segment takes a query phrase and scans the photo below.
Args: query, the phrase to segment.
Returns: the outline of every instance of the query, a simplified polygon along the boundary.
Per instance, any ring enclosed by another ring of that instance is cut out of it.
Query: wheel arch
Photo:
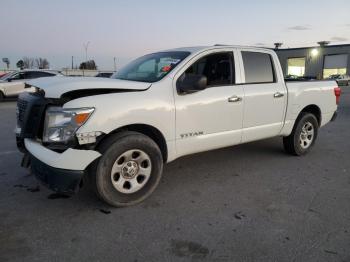
[[[158,146],[162,154],[163,160],[163,162],[166,162],[168,157],[168,150],[166,141],[164,136],[160,130],[153,126],[146,124],[132,124],[124,126],[123,126],[116,129],[107,134],[100,140],[96,146],[97,146],[107,139],[112,135],[125,131],[132,131],[140,133],[147,136],[153,140]]]
[[[297,118],[298,121],[302,113],[309,113],[313,114],[316,118],[318,122],[318,125],[321,126],[322,118],[321,110],[317,105],[313,104],[306,106],[305,106],[300,112]]]

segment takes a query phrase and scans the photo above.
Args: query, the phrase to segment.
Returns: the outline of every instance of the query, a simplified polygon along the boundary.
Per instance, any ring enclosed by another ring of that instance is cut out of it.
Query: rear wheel
[[[4,100],[4,95],[2,91],[0,91],[0,102]]]
[[[290,154],[299,156],[304,155],[309,152],[314,144],[318,134],[318,122],[316,118],[313,114],[309,113],[302,113],[295,124],[292,133],[288,136],[283,138],[283,142],[284,146],[286,152]]]
[[[94,171],[93,177],[93,181],[97,195],[103,200],[112,206],[121,207],[137,204],[150,196],[157,186],[161,178],[163,165],[162,155],[158,146],[152,139],[140,133],[134,132],[124,132],[115,135],[106,140],[99,149],[102,155]]]

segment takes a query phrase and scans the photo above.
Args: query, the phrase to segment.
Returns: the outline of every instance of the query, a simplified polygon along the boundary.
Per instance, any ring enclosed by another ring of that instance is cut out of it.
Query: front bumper
[[[59,193],[72,194],[79,190],[79,186],[86,171],[71,170],[55,168],[48,165],[37,159],[31,155],[31,168],[32,172],[36,177],[40,181],[50,189]]]
[[[32,139],[25,138],[24,141],[25,149],[33,156],[38,159],[45,164],[54,168],[73,170],[81,171],[86,169],[86,167],[96,159],[102,155],[99,152],[91,150],[86,150],[72,149],[70,148],[61,153],[58,153],[47,148],[42,145],[38,142]]]
[[[85,173],[88,166],[96,159],[102,155],[99,152],[91,150],[86,150],[68,149],[62,153],[58,153],[48,149],[33,139],[26,139],[24,141],[24,145],[27,153],[30,157],[30,164],[32,172],[37,178],[51,189],[57,192],[64,193],[74,193],[79,189],[79,185]]]

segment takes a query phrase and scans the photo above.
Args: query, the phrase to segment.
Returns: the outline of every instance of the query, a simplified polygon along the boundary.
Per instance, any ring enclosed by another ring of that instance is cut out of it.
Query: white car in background
[[[0,78],[0,102],[3,98],[10,97],[16,97],[25,90],[25,82],[33,79],[45,77],[50,77],[54,76],[61,75],[58,71],[38,70],[21,70],[23,71],[18,71],[11,73],[9,73]],[[31,91],[31,89],[29,89],[25,91]]]

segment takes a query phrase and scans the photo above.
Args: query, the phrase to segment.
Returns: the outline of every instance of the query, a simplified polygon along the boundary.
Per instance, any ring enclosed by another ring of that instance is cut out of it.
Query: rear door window
[[[271,83],[275,82],[275,77],[274,68],[271,55],[264,53],[258,52],[242,51],[242,57],[244,66],[245,76],[245,83],[249,84],[266,83]]]
[[[37,72],[26,72],[25,75],[25,79],[32,79],[36,78],[36,74],[35,73]]]
[[[32,72],[28,72],[29,76],[27,79],[32,79],[44,77],[49,77],[54,76],[54,74],[46,72],[34,71]]]

